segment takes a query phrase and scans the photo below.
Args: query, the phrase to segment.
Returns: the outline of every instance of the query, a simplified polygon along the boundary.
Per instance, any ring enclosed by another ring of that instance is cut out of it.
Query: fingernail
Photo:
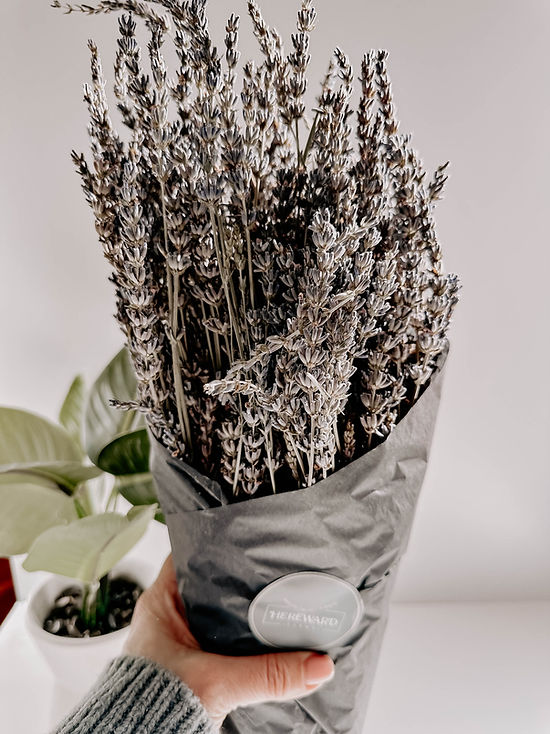
[[[334,673],[334,664],[329,656],[316,653],[307,658],[304,665],[305,675],[305,681],[306,685],[317,685],[322,682],[326,681],[333,677]]]

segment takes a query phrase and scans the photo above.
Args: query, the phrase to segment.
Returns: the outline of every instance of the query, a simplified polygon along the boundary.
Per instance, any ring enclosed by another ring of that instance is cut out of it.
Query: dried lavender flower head
[[[301,1],[288,53],[279,33],[267,24],[255,0],[248,0],[248,11],[263,60],[240,65],[238,16],[227,19],[222,52],[211,42],[204,0],[102,0],[94,5],[73,5],[54,0],[53,7],[90,15],[120,11],[118,47],[114,67],[114,91],[122,121],[131,131],[129,142],[124,144],[111,119],[98,49],[91,41],[91,81],[83,93],[90,117],[91,164],[82,154],[72,153],[115,287],[116,317],[125,336],[138,379],[138,400],[119,407],[140,408],[155,436],[174,454],[223,484],[230,498],[310,485],[382,442],[426,387],[448,342],[448,331],[460,287],[457,276],[445,274],[433,211],[447,181],[447,163],[438,168],[430,181],[408,135],[400,134],[384,50],[368,51],[361,60],[359,107],[351,109],[355,72],[342,49],[335,50],[311,115],[306,106],[311,35],[317,16],[311,0]],[[144,54],[136,39],[136,18],[144,22],[151,38]],[[172,43],[178,63],[169,71],[163,49]]]

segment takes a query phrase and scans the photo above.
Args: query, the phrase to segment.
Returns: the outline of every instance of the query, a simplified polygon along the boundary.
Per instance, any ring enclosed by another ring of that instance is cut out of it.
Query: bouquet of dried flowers
[[[90,41],[92,80],[83,93],[90,115],[91,163],[82,154],[72,153],[115,285],[117,319],[125,335],[138,381],[137,400],[117,404],[145,414],[157,456],[187,476],[187,486],[213,486],[216,505],[228,506],[251,495],[258,502],[282,491],[305,498],[312,488],[326,486],[343,471],[399,440],[390,441],[441,366],[447,350],[447,333],[459,289],[458,277],[444,273],[433,215],[447,177],[444,163],[429,181],[408,136],[399,132],[388,74],[386,51],[370,51],[361,60],[359,108],[351,109],[354,73],[346,53],[336,48],[310,114],[306,103],[310,42],[317,15],[311,0],[302,0],[288,53],[278,32],[266,23],[255,0],[247,4],[262,60],[245,63],[239,76],[238,18],[232,14],[225,27],[224,52],[215,47],[209,33],[205,0],[102,0],[95,5],[72,5],[56,0],[53,7],[93,14],[121,11],[113,88],[128,138],[125,142],[111,122],[98,48]],[[173,477],[169,495],[158,492],[168,521],[178,513]],[[136,17],[144,20],[150,36],[145,63],[136,38]],[[162,45],[169,40],[177,57],[176,71],[169,76]],[[408,532],[394,533],[402,552]],[[171,528],[172,543],[180,541],[183,530]],[[178,570],[185,577],[185,559],[180,559]],[[354,583],[367,587],[365,574]],[[183,510],[207,506],[202,501]]]
[[[457,298],[458,278],[444,273],[432,215],[446,180],[446,164],[438,168],[429,183],[408,136],[399,134],[383,50],[366,54],[361,64],[361,94],[356,119],[356,151],[350,103],[354,76],[348,57],[336,48],[310,122],[305,101],[310,35],[317,15],[310,1],[302,3],[290,54],[285,53],[280,35],[265,23],[254,0],[247,4],[264,61],[244,64],[242,88],[237,81],[239,19],[233,15],[227,22],[223,56],[211,43],[203,1],[158,0],[171,17],[157,15],[148,3],[108,1],[92,6],[63,6],[91,13],[126,9],[145,20],[151,35],[148,50],[150,70],[144,71],[132,14],[120,17],[114,89],[124,123],[132,130],[126,146],[111,123],[98,51],[91,41],[92,83],[84,89],[90,114],[91,166],[82,154],[73,154],[115,284],[118,320],[128,342],[139,383],[139,400],[125,407],[145,412],[154,435],[171,451],[237,494],[309,485],[357,457],[386,437],[426,384],[445,345],[448,326]],[[167,36],[174,43],[180,66],[169,78],[161,48]]]

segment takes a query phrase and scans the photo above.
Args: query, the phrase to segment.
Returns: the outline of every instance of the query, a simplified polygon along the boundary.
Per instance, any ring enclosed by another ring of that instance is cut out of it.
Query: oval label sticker
[[[356,627],[364,611],[362,599],[356,588],[350,583],[330,574],[320,572],[304,571],[283,576],[262,589],[250,604],[248,615],[249,626],[255,637],[262,643],[276,647],[325,650],[344,641]]]

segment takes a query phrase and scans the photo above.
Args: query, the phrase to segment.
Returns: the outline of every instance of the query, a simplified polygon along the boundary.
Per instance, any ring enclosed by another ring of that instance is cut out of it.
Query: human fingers
[[[237,707],[271,700],[276,701],[289,700],[307,695],[334,676],[334,664],[329,656],[308,652],[292,652],[290,653],[274,653],[244,657],[230,657],[211,655],[204,657],[194,671],[192,686],[216,725],[220,726],[226,715]]]

